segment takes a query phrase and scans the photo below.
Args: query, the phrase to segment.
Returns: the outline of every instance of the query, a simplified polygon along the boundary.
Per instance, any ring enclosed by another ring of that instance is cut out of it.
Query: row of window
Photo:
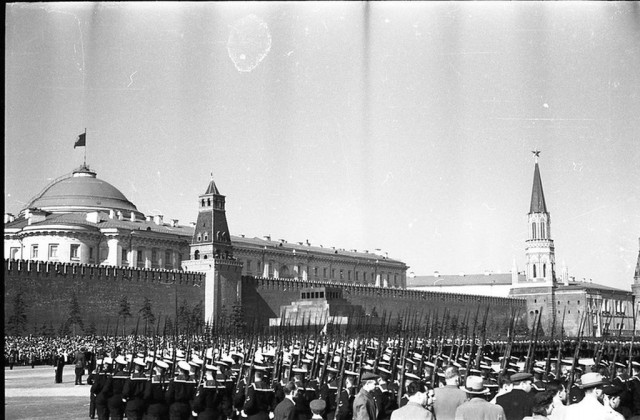
[[[59,258],[59,244],[48,244],[48,251],[47,255],[48,259],[55,260]],[[71,261],[80,261],[80,244],[71,244],[69,253]],[[40,244],[32,244],[30,251],[30,259],[39,259],[40,253]],[[93,259],[94,248],[90,246],[89,251],[89,260]],[[18,252],[18,248],[12,248],[12,256],[15,249],[15,255]]]
[[[367,282],[368,280],[375,281],[375,272],[368,273],[366,272],[348,270],[323,267],[314,266],[312,269],[312,278],[335,279],[351,281],[353,280]],[[381,280],[389,283],[393,280],[393,286],[399,286],[399,275],[396,273],[392,275],[391,273],[380,273]],[[288,266],[284,265],[279,268],[278,276],[286,278],[291,276]],[[247,272],[252,272],[252,260],[246,260],[245,267]],[[256,263],[256,272],[262,275],[262,264],[259,260],[254,262]],[[272,277],[275,271],[273,266],[269,266],[269,271],[268,276]],[[299,264],[296,271],[300,277],[303,269]]]

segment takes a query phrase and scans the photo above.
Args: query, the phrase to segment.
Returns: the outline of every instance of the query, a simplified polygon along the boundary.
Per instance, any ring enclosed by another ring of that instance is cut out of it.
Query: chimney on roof
[[[368,250],[364,250],[364,251],[367,255],[369,252]]]
[[[309,240],[307,238],[306,243],[306,245],[309,246],[311,245]]]
[[[135,212],[132,211],[130,214],[130,220],[131,222],[135,222],[136,220],[136,216]]]
[[[38,209],[34,208],[32,209],[27,209],[24,214],[26,219],[28,220],[28,225],[39,222],[44,221],[46,218],[46,213]]]
[[[10,213],[5,213],[4,218],[4,222],[5,224],[13,222],[15,219],[14,215]]]
[[[163,215],[155,215],[154,218],[154,223],[157,225],[162,225],[163,223]]]
[[[178,221],[180,220],[176,219],[171,219],[171,221],[170,226],[173,227],[177,227],[178,225]]]
[[[117,219],[119,220],[123,220],[124,218],[122,211],[117,211]]]
[[[100,221],[99,212],[95,211],[94,212],[90,212],[86,214],[86,218],[87,222],[93,223],[97,223]]]
[[[114,219],[116,216],[115,211],[112,209],[110,209],[109,212],[109,217],[110,219]]]
[[[245,235],[244,234],[240,234],[240,237],[245,238]]]
[[[146,223],[147,222],[151,222],[153,219],[153,217],[149,215],[148,214],[145,218]]]
[[[491,274],[490,270],[485,270],[484,273],[485,277],[486,276],[492,275]]]
[[[439,271],[434,271],[434,277],[440,277],[440,275]]]
[[[459,276],[464,277],[465,275],[465,273],[464,272],[460,272],[459,275]]]
[[[271,239],[270,235],[265,235],[264,238],[265,240],[270,241],[271,241]]]
[[[283,244],[287,243],[288,242],[284,239],[279,239],[279,241]]]

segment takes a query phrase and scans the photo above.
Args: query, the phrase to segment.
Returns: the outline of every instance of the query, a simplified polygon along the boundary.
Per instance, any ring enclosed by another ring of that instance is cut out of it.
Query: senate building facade
[[[198,220],[194,223],[181,224],[175,219],[167,219],[161,215],[145,215],[114,186],[98,178],[96,172],[83,165],[69,174],[59,178],[47,186],[22,209],[18,215],[4,214],[4,257],[15,260],[30,260],[169,270],[185,270],[184,261],[211,258],[235,260],[242,268],[242,274],[259,277],[323,281],[404,289],[406,285],[406,263],[367,251],[349,250],[312,244],[308,242],[294,242],[268,237],[250,237],[231,235],[227,227],[225,211],[225,198],[212,180],[197,202]],[[215,225],[206,227],[208,210],[212,212]],[[208,251],[197,248],[202,244],[210,244]]]

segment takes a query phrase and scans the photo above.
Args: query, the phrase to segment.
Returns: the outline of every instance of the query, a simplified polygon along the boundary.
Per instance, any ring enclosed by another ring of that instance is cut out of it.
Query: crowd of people
[[[592,419],[640,419],[640,364],[631,358],[611,360],[607,354],[584,358],[577,352],[575,357],[564,360],[552,357],[527,360],[527,355],[516,352],[503,357],[493,351],[484,352],[475,345],[438,345],[436,340],[360,337],[329,337],[316,334],[235,338],[207,336],[155,337],[5,337],[5,362],[6,366],[44,364],[56,366],[55,383],[62,382],[62,370],[67,363],[75,366],[75,385],[89,384],[90,418],[107,419],[259,419],[392,420],[415,419],[457,420]]]

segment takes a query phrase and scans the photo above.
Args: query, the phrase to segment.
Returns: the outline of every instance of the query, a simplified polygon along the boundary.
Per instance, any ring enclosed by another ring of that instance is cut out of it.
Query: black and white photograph
[[[18,2],[5,4],[4,259],[4,419],[190,420],[404,420],[578,420],[640,420],[640,2],[562,1],[381,1],[223,2]]]

